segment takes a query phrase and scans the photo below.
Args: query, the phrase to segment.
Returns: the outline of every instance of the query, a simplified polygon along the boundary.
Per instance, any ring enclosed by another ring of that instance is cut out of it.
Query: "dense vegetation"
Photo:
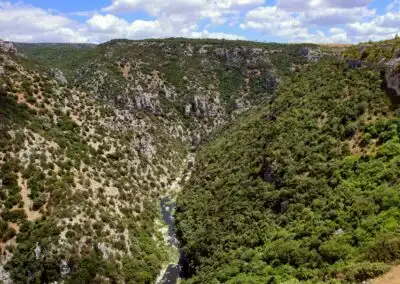
[[[73,78],[75,70],[84,62],[95,58],[96,53],[97,55],[96,45],[84,44],[39,44],[19,43],[15,45],[18,50],[23,51],[24,55],[30,58],[32,62],[25,60],[24,64],[30,64],[31,67],[35,67],[58,68],[63,70],[68,79]],[[38,63],[36,65],[31,63]]]
[[[395,39],[372,43],[373,42],[365,43],[361,43],[357,45],[352,46],[346,49],[343,55],[348,58],[366,61],[366,62],[371,63],[377,63],[394,58],[398,58],[399,54],[400,40],[397,36]]]
[[[317,283],[353,283],[376,277],[389,269],[389,264],[400,259],[399,161],[400,153],[400,119],[381,88],[381,75],[366,68],[353,69],[346,63],[335,60],[323,60],[280,85],[273,102],[250,113],[242,120],[218,134],[214,140],[200,149],[195,170],[190,181],[178,200],[177,219],[184,252],[189,261],[191,276],[189,283]]]
[[[159,220],[158,201],[180,175],[192,140],[197,144],[215,129],[229,122],[247,108],[259,103],[271,100],[281,77],[290,74],[293,64],[300,68],[309,61],[303,52],[315,45],[285,45],[235,41],[170,39],[164,40],[129,41],[118,40],[100,45],[71,44],[16,44],[18,53],[0,51],[0,133],[0,172],[0,247],[2,256],[0,262],[16,283],[47,283],[61,280],[66,283],[152,283],[170,259]]]
[[[175,39],[134,41],[116,40],[101,45],[37,44],[16,44],[18,50],[26,55],[0,53],[0,133],[0,187],[0,215],[1,261],[16,283],[47,283],[61,280],[67,283],[152,283],[169,257],[159,225],[158,199],[179,179],[190,144],[199,146],[194,172],[178,200],[176,217],[179,237],[189,264],[189,283],[349,283],[361,282],[386,272],[392,263],[400,260],[400,114],[385,94],[382,70],[360,62],[377,64],[383,58],[398,57],[399,40],[350,47],[344,53],[345,61],[328,57],[338,51],[311,45],[290,45],[218,40]]]

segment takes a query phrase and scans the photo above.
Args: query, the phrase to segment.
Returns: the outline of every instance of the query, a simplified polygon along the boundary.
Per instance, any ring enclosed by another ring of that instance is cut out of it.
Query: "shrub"
[[[372,244],[367,254],[370,259],[375,261],[390,262],[400,259],[400,234],[396,233],[386,233],[380,235],[376,237],[376,240]]]
[[[11,211],[6,209],[1,213],[1,217],[6,221],[15,223],[19,222],[18,223],[26,219],[27,216],[26,215],[24,210],[22,209],[13,210]]]
[[[348,281],[360,283],[364,281],[372,279],[377,277],[389,271],[390,270],[390,266],[384,263],[379,262],[375,263],[368,262],[364,261],[364,262],[351,263],[347,264],[343,264],[342,263],[343,267],[337,270],[335,273],[344,275],[344,278]]]

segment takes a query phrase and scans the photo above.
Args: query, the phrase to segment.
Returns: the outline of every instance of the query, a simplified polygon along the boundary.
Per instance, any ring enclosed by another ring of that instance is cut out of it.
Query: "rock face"
[[[321,59],[322,55],[321,51],[318,49],[308,47],[304,47],[302,48],[301,48],[300,52],[299,52],[301,56],[305,57],[310,62],[317,62]]]
[[[3,253],[3,255],[0,260],[0,283],[7,284],[12,284],[13,282],[10,276],[10,273],[4,267],[4,266],[13,256],[13,254],[7,251],[5,255]]]
[[[5,284],[9,284],[13,283],[8,272],[5,270],[3,266],[0,266],[0,279],[1,283]]]
[[[394,58],[396,59],[391,59],[390,61],[378,64],[378,67],[382,68],[383,67],[384,68],[386,87],[390,90],[395,92],[397,96],[400,96],[400,74],[398,66],[400,65],[400,58]]]
[[[386,85],[389,90],[391,90],[395,91],[396,95],[399,96],[400,96],[400,73],[396,72],[386,72],[385,78],[386,80]]]
[[[348,48],[343,52],[342,56],[347,62],[350,68],[366,68],[380,73],[383,81],[382,88],[385,89],[392,103],[398,105],[400,102],[400,48],[398,39],[389,40],[384,43],[370,43],[366,44],[364,43],[352,46]]]
[[[37,261],[38,260],[39,260],[41,256],[41,248],[39,242],[38,243],[37,241],[36,246],[34,250],[35,256]]]
[[[68,82],[63,73],[63,72],[58,69],[53,68],[49,70],[49,75],[58,81],[61,85],[65,85],[69,83]]]
[[[361,67],[363,63],[361,62],[363,61],[359,60],[350,59],[349,58],[348,63],[351,68],[357,68]]]
[[[61,277],[65,277],[70,274],[70,268],[67,261],[65,260],[61,260],[60,265],[60,271]]]
[[[397,49],[395,53],[395,58],[388,60],[385,58],[380,59],[379,62],[375,62],[365,61],[361,59],[348,59],[347,62],[350,68],[358,68],[365,67],[381,72],[384,80],[384,85],[388,92],[392,95],[396,96],[400,96],[400,68],[399,70],[400,63],[400,59],[398,56],[399,51]]]
[[[154,94],[145,92],[138,92],[135,97],[135,103],[137,108],[140,109],[145,109],[153,111],[151,112],[156,112],[160,107],[160,103],[158,99],[158,96]]]
[[[0,40],[0,51],[12,53],[17,53],[17,50],[11,42],[7,42],[7,41]]]
[[[81,65],[73,79],[73,85],[89,90],[99,98],[114,104],[120,109],[135,111],[139,110],[165,117],[181,117],[194,127],[191,128],[206,134],[228,122],[240,113],[252,106],[271,98],[282,74],[287,74],[291,66],[288,59],[293,58],[300,66],[318,61],[322,55],[318,47],[311,45],[273,45],[254,43],[236,43],[220,41],[163,41],[115,41],[103,44],[105,56]]]

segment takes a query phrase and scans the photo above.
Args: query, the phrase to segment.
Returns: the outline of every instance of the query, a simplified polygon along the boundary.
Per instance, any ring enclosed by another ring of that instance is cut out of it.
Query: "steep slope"
[[[41,45],[19,44],[20,49],[31,58],[42,61],[63,71],[71,85],[87,90],[100,99],[104,100],[118,108],[130,111],[140,109],[166,118],[167,122],[180,117],[191,132],[194,140],[198,142],[204,137],[248,108],[261,102],[270,99],[282,76],[290,74],[291,70],[319,58],[322,54],[318,47],[313,45],[287,45],[234,41],[207,40],[168,39],[139,41],[115,40],[95,47],[75,45]]]
[[[101,45],[31,44],[17,44],[18,50],[11,44],[0,41],[0,131],[5,134],[0,137],[0,228],[2,257],[1,261],[7,271],[0,270],[0,278],[8,283],[8,274],[15,283],[38,282],[46,283],[61,280],[73,283],[99,283],[119,282],[152,283],[168,258],[162,235],[157,228],[160,215],[157,202],[181,176],[190,146],[199,144],[207,136],[253,106],[273,99],[275,90],[281,79],[292,72],[298,71],[323,56],[318,47],[310,45],[284,45],[241,42],[172,39],[168,40],[134,41],[117,40]]]
[[[81,90],[66,87],[47,75],[25,67],[29,62],[3,51],[0,55],[1,75],[0,117],[1,137],[0,171],[1,189],[1,247],[4,255],[14,255],[7,265],[14,281],[18,283],[29,281],[50,282],[67,275],[82,282],[100,281],[104,277],[115,279],[130,279],[139,283],[150,281],[155,278],[166,256],[158,241],[162,236],[155,236],[154,219],[159,215],[154,201],[179,174],[187,152],[180,123],[170,127],[162,119],[140,112],[132,113],[118,109],[94,98]]]
[[[394,107],[382,89],[381,74],[366,67],[356,68],[344,60],[323,60],[281,84],[272,103],[249,113],[246,117],[220,133],[214,140],[200,148],[192,178],[178,199],[177,216],[179,233],[192,276],[188,283],[359,283],[388,271],[390,263],[400,258],[400,225],[399,196],[400,121]]]
[[[387,92],[389,97],[395,105],[400,103],[400,49],[400,41],[399,37],[394,39],[375,43],[362,43],[347,49],[344,53],[344,57],[348,60],[350,65],[354,67],[366,66],[371,69],[373,69],[381,73],[383,80],[383,85]]]

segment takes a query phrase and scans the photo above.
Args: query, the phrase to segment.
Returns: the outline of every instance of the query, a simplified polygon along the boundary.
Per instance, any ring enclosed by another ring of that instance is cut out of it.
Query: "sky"
[[[99,43],[118,38],[135,39],[177,37],[241,39],[265,42],[277,42],[354,43],[392,38],[400,31],[400,0],[72,0],[64,1],[44,0],[0,1],[0,39],[19,42],[66,42]]]

